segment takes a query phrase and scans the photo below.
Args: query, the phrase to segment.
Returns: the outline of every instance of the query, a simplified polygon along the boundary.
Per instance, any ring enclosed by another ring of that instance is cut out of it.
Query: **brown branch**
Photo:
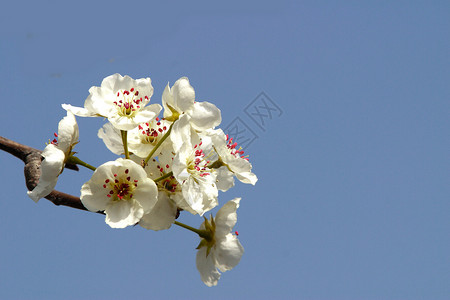
[[[41,155],[42,151],[33,148],[13,141],[0,136],[0,149],[9,153],[23,161],[25,165],[24,170],[25,179],[28,190],[33,190],[39,181],[40,173],[40,166],[43,158]],[[49,195],[45,197],[47,199],[57,206],[61,205],[87,211],[87,210],[83,205],[79,197],[64,193],[59,191],[53,190]],[[78,166],[71,164],[66,164],[65,167],[66,168],[78,171]]]

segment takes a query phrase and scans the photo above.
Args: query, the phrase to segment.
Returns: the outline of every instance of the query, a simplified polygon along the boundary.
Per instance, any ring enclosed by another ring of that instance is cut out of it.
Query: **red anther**
[[[114,174],[114,177],[117,177],[117,174]]]
[[[119,183],[119,180],[115,179],[115,183]]]
[[[165,126],[164,125],[163,130],[166,130],[168,128]]]
[[[111,195],[109,194],[107,194],[107,197],[111,198]]]
[[[138,126],[139,130],[143,130],[143,127],[140,125]]]
[[[149,126],[149,123],[148,122],[144,123],[147,125],[145,126]]]
[[[118,91],[117,96],[118,98],[120,94],[120,93]]]
[[[105,183],[109,183],[109,181],[111,180],[107,179],[106,178]]]
[[[233,149],[237,146],[237,142],[236,141],[233,145],[232,144],[230,148]]]
[[[126,169],[125,172],[125,174],[128,174],[129,173],[129,169]]]
[[[149,99],[148,96],[143,97],[147,100]]]
[[[139,181],[135,179],[134,182],[137,183]]]
[[[156,117],[156,121],[159,121],[159,117]]]
[[[158,130],[161,134],[163,130],[160,128],[158,128]]]
[[[229,138],[229,135],[227,133],[226,135],[226,140],[230,139]]]
[[[238,236],[239,235],[238,231],[235,231],[235,234]]]
[[[114,191],[113,190],[110,190],[109,194],[112,194],[110,195],[114,194]]]
[[[161,171],[159,172],[163,172],[163,168],[158,169]]]
[[[129,177],[127,177],[127,181],[130,181],[132,179]]]
[[[130,92],[133,92],[134,90],[134,88],[132,88],[131,87]]]
[[[57,139],[58,135],[55,131],[54,135]]]
[[[140,94],[139,93],[137,90],[135,93],[136,96]],[[141,99],[142,99],[142,98],[141,97]]]

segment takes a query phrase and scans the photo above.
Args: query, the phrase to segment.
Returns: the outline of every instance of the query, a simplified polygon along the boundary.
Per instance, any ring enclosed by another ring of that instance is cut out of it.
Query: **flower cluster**
[[[234,186],[234,176],[241,182],[254,185],[257,180],[248,158],[234,140],[217,127],[221,122],[221,112],[213,103],[196,101],[194,90],[186,76],[177,80],[172,87],[168,84],[162,93],[162,105],[149,103],[154,91],[149,78],[135,80],[127,76],[115,74],[104,79],[99,87],[92,87],[83,107],[77,107],[67,104],[62,105],[68,115],[59,123],[58,139],[50,143],[43,152],[42,172],[39,183],[33,191],[27,193],[36,202],[54,189],[58,177],[67,162],[79,164],[94,170],[92,177],[81,188],[81,201],[88,210],[106,214],[105,222],[112,228],[121,228],[136,225],[152,230],[165,230],[175,224],[199,234],[201,241],[198,247],[197,265],[202,281],[209,286],[216,285],[221,273],[237,265],[244,251],[236,235],[231,232],[237,220],[236,210],[239,206],[240,198],[229,201],[217,212],[216,217],[205,218],[199,230],[176,221],[182,211],[201,216],[219,205],[218,196],[219,191],[225,191]],[[109,120],[97,133],[108,149],[119,156],[116,160],[107,162],[95,168],[75,157],[72,148],[78,141],[78,128],[74,115],[82,117],[101,117]]]

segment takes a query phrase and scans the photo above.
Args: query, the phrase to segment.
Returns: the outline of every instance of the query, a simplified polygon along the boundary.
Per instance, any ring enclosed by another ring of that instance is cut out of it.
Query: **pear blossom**
[[[98,167],[93,174],[91,179],[82,186],[80,199],[85,207],[92,212],[104,211],[106,215],[106,223],[113,228],[123,228],[138,223],[144,215],[149,213],[153,208],[157,201],[158,191],[155,183],[149,178],[144,170],[140,165],[129,159],[118,158],[117,160],[108,162]]]
[[[176,81],[171,89],[168,83],[162,95],[162,101],[164,108],[164,117],[169,120],[175,119],[180,115],[184,113],[190,116],[190,123],[193,128],[198,131],[202,131],[216,127],[221,123],[221,112],[214,104],[207,102],[195,102],[195,92],[187,77],[182,77]]]
[[[244,252],[244,249],[238,239],[236,234],[230,233],[237,221],[237,215],[236,211],[239,206],[240,198],[235,198],[224,205],[217,213],[215,219],[211,216],[209,220],[205,218],[205,220],[200,227],[200,231],[206,232],[197,248],[198,250],[196,257],[196,265],[202,280],[208,286],[216,286],[221,275],[220,272],[224,272],[232,269],[238,264]]]
[[[189,211],[194,214],[198,214],[202,215],[213,208],[219,203],[217,201],[218,191],[216,184],[216,176],[211,170],[208,165],[209,164],[208,155],[211,151],[211,144],[207,142],[207,139],[201,141],[197,144],[193,145],[191,141],[196,139],[195,133],[191,139],[191,129],[189,125],[190,117],[187,115],[182,115],[174,124],[172,131],[171,138],[174,150],[176,154],[173,159],[172,169],[174,178],[178,181],[181,186],[184,199],[187,206],[182,208]]]
[[[49,144],[45,148],[41,154],[44,158],[41,164],[41,174],[37,186],[31,191],[27,192],[28,196],[36,202],[40,199],[50,194],[56,185],[58,177],[62,172],[65,164],[69,157],[73,154],[72,149],[78,143],[79,133],[78,125],[74,116],[71,112],[67,112],[67,115],[58,123],[58,134],[55,133],[55,139]]]
[[[215,150],[219,157],[219,165],[223,165],[227,166],[229,170],[235,174],[235,175],[241,182],[254,185],[258,180],[256,175],[251,172],[252,166],[247,157],[243,156],[244,152],[241,147],[237,148],[237,143],[233,142],[233,138],[230,138],[227,134],[226,136],[220,128],[216,130],[208,131],[208,135],[210,136]]]
[[[162,108],[159,104],[153,104],[146,106],[150,101],[150,99],[153,94],[153,89],[150,78],[144,78],[135,80],[128,76],[122,76],[118,73],[105,78],[102,82],[100,87],[93,86],[89,90],[90,94],[85,101],[84,108],[63,104],[63,108],[74,113],[76,115],[86,117],[101,116],[107,118],[117,129],[124,130],[130,130],[136,127],[141,123],[150,121],[158,115]]]

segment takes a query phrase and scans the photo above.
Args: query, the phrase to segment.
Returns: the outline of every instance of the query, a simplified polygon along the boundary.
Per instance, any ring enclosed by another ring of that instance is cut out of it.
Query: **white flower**
[[[60,121],[58,127],[58,134],[54,134],[59,140],[54,139],[44,150],[41,155],[45,158],[44,159],[41,164],[41,174],[37,186],[31,191],[27,192],[28,196],[36,202],[40,199],[50,194],[56,185],[58,177],[61,173],[68,158],[73,154],[72,150],[74,146],[78,141],[79,135],[79,129],[75,117],[71,112],[67,112],[67,116]]]
[[[176,81],[172,88],[170,88],[168,83],[162,95],[162,101],[164,108],[164,117],[170,121],[174,114],[181,115],[183,112],[190,116],[190,124],[195,130],[202,131],[213,128],[219,125],[221,121],[221,112],[215,105],[208,102],[195,102],[195,93],[194,89],[190,84],[188,78],[182,77]]]
[[[118,73],[105,78],[102,82],[100,87],[90,87],[90,94],[85,101],[84,108],[76,107],[66,104],[62,104],[63,108],[74,113],[75,115],[87,117],[99,116],[106,117],[117,129],[124,130],[130,130],[138,126],[138,124],[152,120],[157,116],[162,108],[159,104],[146,105],[150,102],[150,98],[153,94],[153,89],[150,78],[139,79],[135,80],[128,76],[122,76]]]
[[[224,205],[217,213],[215,218],[211,217],[208,221],[205,217],[205,222],[201,225],[200,230],[205,230],[207,233],[207,238],[201,238],[201,242],[197,248],[198,250],[196,257],[196,265],[202,280],[208,286],[216,286],[221,274],[218,272],[224,272],[232,269],[238,264],[244,252],[244,250],[236,235],[230,233],[237,221],[237,215],[236,211],[239,206],[240,198],[235,198]]]
[[[217,201],[218,191],[216,184],[216,177],[209,167],[208,153],[211,153],[210,144],[206,141],[202,141],[197,144],[193,145],[191,141],[197,138],[191,138],[191,130],[189,124],[190,117],[187,115],[182,115],[174,124],[171,135],[172,140],[175,153],[172,166],[173,175],[180,184],[186,205],[184,207],[182,203],[177,203],[178,206],[194,214],[198,213],[201,215],[218,205]]]
[[[157,189],[156,185],[147,175],[143,168],[132,160],[120,158],[115,161],[111,161],[104,164],[97,168],[91,179],[82,186],[81,191],[81,201],[86,208],[91,211],[104,211],[106,215],[105,223],[114,228],[123,228],[138,223],[144,215],[150,212],[157,202]]]
[[[239,180],[244,183],[255,185],[258,179],[256,175],[251,172],[252,166],[248,160],[248,158],[243,156],[244,152],[241,148],[237,148],[237,144],[235,141],[233,144],[233,139],[223,133],[222,129],[216,129],[218,130],[209,131],[208,134],[211,138],[215,150],[220,158],[220,162],[227,166],[230,171],[232,171]]]

